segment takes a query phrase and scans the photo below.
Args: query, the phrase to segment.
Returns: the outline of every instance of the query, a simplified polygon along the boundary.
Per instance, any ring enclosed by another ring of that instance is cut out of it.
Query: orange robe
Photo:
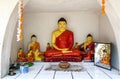
[[[34,52],[33,53],[38,49],[39,53],[40,51],[40,46],[38,42],[35,42],[31,47],[30,45],[30,49]]]
[[[20,62],[26,62],[25,54],[23,52],[19,52],[21,53],[18,53],[18,57],[17,61]]]
[[[45,54],[45,56],[51,57],[52,56],[80,56],[80,52],[77,50],[72,49],[72,47],[74,43],[74,39],[73,32],[72,32],[68,30],[64,31],[61,35],[56,38],[56,43],[55,43],[57,47],[58,45],[58,48],[67,48],[71,51],[73,52],[63,53],[62,52],[62,51],[57,50],[54,48],[50,50],[48,50]]]
[[[27,54],[26,56],[27,60],[27,62],[33,62],[34,60],[34,55],[31,49]]]

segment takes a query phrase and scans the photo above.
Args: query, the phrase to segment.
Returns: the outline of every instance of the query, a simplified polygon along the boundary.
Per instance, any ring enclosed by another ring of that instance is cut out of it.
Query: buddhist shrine
[[[42,79],[40,78],[47,79],[103,79],[101,78],[110,79],[119,79],[120,77],[120,19],[120,0],[1,0],[0,3],[0,78],[5,79]],[[22,67],[27,68],[26,72],[20,69],[24,68]]]

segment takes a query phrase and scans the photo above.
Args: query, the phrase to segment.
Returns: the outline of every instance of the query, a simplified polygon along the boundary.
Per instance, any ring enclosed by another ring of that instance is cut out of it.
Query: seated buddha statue
[[[50,43],[47,43],[46,50],[47,51],[51,49]]]
[[[54,31],[52,33],[52,47],[54,47],[50,50],[46,51],[45,56],[49,57],[53,57],[58,56],[56,57],[60,56],[58,57],[63,56],[67,56],[67,57],[71,56],[76,57],[76,56],[80,56],[80,52],[77,50],[75,50],[72,48],[74,43],[74,35],[72,31],[66,29],[67,27],[67,23],[66,19],[62,18],[61,17],[58,21],[58,28]]]
[[[35,62],[36,61],[42,61],[44,57],[43,55],[45,55],[41,52],[39,52],[38,48],[34,53]]]
[[[79,50],[79,46],[77,42],[76,42],[74,46],[74,50],[75,49]]]
[[[94,52],[94,45],[93,38],[91,34],[88,34],[87,36],[87,40],[82,44],[80,46],[80,51],[83,51],[87,56],[84,57],[84,60],[91,60],[92,59],[92,55]]]
[[[39,61],[40,59],[40,62],[43,58],[43,54],[44,53],[40,52],[40,45],[37,41],[37,39],[36,35],[32,35],[31,37],[31,41],[28,46],[28,50],[31,50],[33,52],[35,61]]]
[[[33,53],[38,49],[39,52],[40,50],[40,46],[38,42],[37,43],[37,39],[36,35],[32,35],[31,37],[31,41],[28,46],[28,50],[30,50],[31,49]]]
[[[18,62],[26,62],[26,58],[24,53],[22,49],[23,48],[20,48],[17,55],[18,58],[17,59]]]
[[[108,65],[109,67],[110,63],[110,54],[105,50],[103,50],[103,56],[101,60],[100,61],[101,64]]]
[[[27,52],[26,56],[27,62],[34,62],[35,58],[34,60],[34,55],[31,49]]]

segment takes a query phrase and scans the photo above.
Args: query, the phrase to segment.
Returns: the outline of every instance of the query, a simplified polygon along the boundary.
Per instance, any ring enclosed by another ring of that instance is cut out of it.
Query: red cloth
[[[94,52],[94,42],[92,42],[86,47],[90,49],[89,50]]]
[[[65,31],[61,34],[61,35],[56,38],[56,45],[60,48],[69,48],[69,50],[73,48],[72,47],[74,43],[74,39],[73,32],[72,32],[68,30],[67,30]]]
[[[90,44],[86,46],[86,49],[89,48],[89,51],[94,51],[94,42],[91,42]],[[85,44],[84,43],[79,46],[80,51],[82,51],[86,52],[84,49],[84,47],[81,47]]]
[[[94,42],[91,42],[86,48],[86,49],[90,48],[89,49],[86,53],[86,51],[84,51],[84,46],[83,48],[81,47],[83,44],[80,45],[80,47],[81,55],[82,59],[87,60],[93,60],[94,58]],[[92,52],[92,53],[91,54],[91,52]]]
[[[63,53],[60,51],[53,49],[50,50],[45,53],[45,56],[49,57],[54,56],[80,56],[80,51],[76,50],[70,50],[73,52]]]
[[[45,57],[44,61],[47,62],[52,62],[65,61],[75,62],[79,62],[82,61],[81,57],[76,57],[66,56],[63,56],[59,57]]]
[[[73,32],[72,32],[68,30],[67,30],[65,31],[64,31],[61,35],[56,38],[56,45],[60,48],[69,48],[70,52],[71,50],[72,52],[65,53],[61,53],[63,52],[55,49],[56,48],[46,51],[45,56],[48,57],[58,56],[56,57],[61,56],[74,56],[72,57],[77,56],[75,57],[80,56],[80,51],[72,49],[72,47],[74,43],[74,39]]]

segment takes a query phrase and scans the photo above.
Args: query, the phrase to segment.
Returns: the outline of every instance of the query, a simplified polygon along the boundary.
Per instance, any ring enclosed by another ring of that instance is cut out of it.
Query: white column
[[[6,57],[6,53],[5,51],[4,53],[5,49],[3,49],[7,47],[3,47],[9,45],[7,44],[6,43],[5,38],[6,34],[5,36],[6,30],[7,29],[9,28],[7,28],[10,18],[10,17],[14,16],[13,17],[15,16],[10,14],[14,13],[13,12],[19,0],[0,0],[0,57],[1,61],[0,59],[0,66],[1,64],[0,69],[0,78],[3,76],[8,73],[8,68],[5,68],[1,70],[2,67],[9,67],[9,61],[7,57],[10,57],[10,52],[11,51],[7,52],[8,53]],[[30,0],[24,0],[24,6],[26,3]],[[10,29],[6,31],[11,31],[11,29]],[[5,57],[5,59],[1,59],[3,57]],[[3,60],[4,60],[4,64],[3,65]],[[10,35],[13,33],[9,34]],[[12,29],[12,26],[11,27]]]
[[[2,65],[1,66],[2,61],[1,57],[5,55],[2,54],[4,54],[3,50],[4,46],[4,39],[6,28],[8,24],[11,14],[13,11],[18,1],[19,0],[0,0],[0,60],[1,58],[0,62],[0,66],[1,64],[0,69],[0,79],[2,75],[6,75],[2,72],[1,73],[1,69]],[[7,73],[5,70],[6,74],[7,74]]]

